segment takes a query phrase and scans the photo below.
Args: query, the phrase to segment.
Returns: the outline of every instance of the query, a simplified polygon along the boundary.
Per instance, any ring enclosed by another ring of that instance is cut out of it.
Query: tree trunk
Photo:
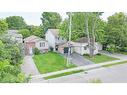
[[[92,21],[92,31],[91,29],[92,34],[92,38],[91,45],[92,47],[91,50],[92,48],[91,53],[91,57],[95,56],[94,55],[95,45],[95,29],[98,16],[98,13],[96,17],[95,15],[95,19],[93,16]]]
[[[86,14],[85,19],[85,27],[87,35],[88,42],[89,52],[90,54],[91,52],[90,40],[89,32],[88,25],[88,13],[84,13]]]

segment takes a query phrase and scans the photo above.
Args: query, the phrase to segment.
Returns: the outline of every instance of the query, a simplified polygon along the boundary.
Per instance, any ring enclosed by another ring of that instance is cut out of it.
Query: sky
[[[40,25],[42,23],[40,17],[41,19],[41,16],[42,12],[0,12],[0,18],[5,19],[6,17],[13,16],[22,16],[28,25]],[[116,12],[104,12],[102,16],[101,17],[103,20],[107,21],[107,17],[108,17],[114,14]],[[61,12],[59,12],[63,19],[67,17],[66,14],[67,13]]]

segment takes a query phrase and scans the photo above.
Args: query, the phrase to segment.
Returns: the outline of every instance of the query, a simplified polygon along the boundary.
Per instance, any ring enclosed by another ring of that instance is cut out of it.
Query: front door
[[[56,45],[55,50],[58,51],[58,45]]]
[[[32,55],[33,53],[32,47],[29,47],[29,54]]]

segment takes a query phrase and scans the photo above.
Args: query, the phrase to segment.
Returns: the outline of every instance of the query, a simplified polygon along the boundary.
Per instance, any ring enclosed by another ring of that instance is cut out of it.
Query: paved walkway
[[[21,66],[22,71],[27,75],[25,76],[31,75],[29,74],[34,75],[39,75],[40,74],[37,68],[36,67],[36,66],[32,58],[32,56],[25,56],[24,58],[24,62]]]
[[[39,81],[37,82],[50,83],[87,83],[92,81],[90,80],[97,79],[101,80],[101,82],[108,83],[127,83],[127,64],[120,64],[122,65],[118,65],[106,68],[102,67],[102,68],[95,69],[87,71],[87,73],[79,73],[66,76],[61,77],[48,80],[43,81]]]

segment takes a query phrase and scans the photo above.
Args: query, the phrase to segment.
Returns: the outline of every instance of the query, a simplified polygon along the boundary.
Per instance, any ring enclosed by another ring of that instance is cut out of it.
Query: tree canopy
[[[8,28],[8,23],[7,25],[6,20],[0,19],[0,35],[4,34]]]
[[[85,28],[86,28],[85,23],[86,16],[85,12],[73,12],[72,15],[72,40],[75,40],[82,37],[86,37],[87,36]],[[96,27],[95,32],[95,36],[97,36],[96,39],[97,40],[101,42],[102,42],[103,36],[104,33],[102,33],[106,30],[104,30],[106,25],[104,21],[99,18],[101,17],[98,17],[98,19],[96,15],[97,13],[95,12],[91,13],[91,12],[89,13],[88,11],[88,17],[89,21],[88,19],[89,26],[88,29],[89,27],[90,37],[92,33],[91,34],[92,26],[92,19],[95,18],[97,18]],[[68,36],[65,36],[68,34],[69,22],[69,18],[66,18],[61,24],[59,28],[60,28],[61,32],[60,34],[65,37],[68,38]],[[101,15],[101,11],[99,14],[99,16]],[[100,34],[102,35],[99,35]]]
[[[47,30],[47,29],[52,28],[56,29],[56,27],[57,29],[60,24],[62,20],[62,19],[59,13],[55,12],[43,12],[42,15],[41,19],[42,21],[43,29],[45,33]]]
[[[109,17],[108,18],[107,26],[106,30],[107,28],[106,32],[107,30],[106,35],[106,42],[108,45],[113,44],[114,44],[117,49],[121,49],[125,47],[127,47],[127,17],[124,13],[120,12],[119,13],[115,13],[115,14]]]
[[[11,29],[22,29],[26,27],[26,24],[23,17],[19,16],[10,16],[6,18],[6,22],[8,23],[8,28]]]
[[[23,51],[22,46],[12,41],[9,41],[11,40],[3,37],[1,37],[0,40],[0,82],[3,83],[9,83],[7,82],[11,83],[9,82],[14,83],[25,82],[25,77],[23,73],[21,72],[20,65],[22,63],[23,57]]]

